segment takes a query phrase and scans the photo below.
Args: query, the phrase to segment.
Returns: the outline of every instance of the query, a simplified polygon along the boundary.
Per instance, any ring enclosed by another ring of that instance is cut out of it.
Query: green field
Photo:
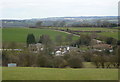
[[[77,30],[82,31],[117,31],[117,29],[106,28],[94,27],[56,27],[59,29],[65,29],[76,30],[79,31]],[[57,28],[55,27],[50,27],[53,28]]]
[[[26,28],[4,28],[2,31],[3,36],[2,40],[3,38],[3,42],[25,42],[26,40],[26,38],[29,33],[33,33],[35,35],[37,42],[38,40],[40,36],[40,35],[45,34],[49,35],[53,40],[54,40],[57,35],[63,35],[64,37],[68,35],[67,33],[61,32],[56,31],[48,29],[40,29]],[[97,34],[102,35],[108,37],[112,37],[118,39],[118,34],[117,29],[113,29],[103,28],[86,28],[88,27],[80,28],[76,28],[70,27],[72,28],[68,28],[72,30],[82,31],[111,31],[109,32],[102,32]],[[73,39],[78,39],[78,37],[76,36],[74,36]],[[63,26],[61,29],[67,29],[65,27],[63,28]],[[112,32],[112,31],[116,31],[117,32]],[[87,33],[87,34],[91,34],[88,32]],[[84,33],[85,34],[87,32]]]
[[[118,29],[104,28],[99,28],[95,27],[97,28],[93,27],[89,28],[88,27],[84,27],[80,28],[82,27],[77,28],[76,26],[76,28],[70,27],[72,28],[67,28],[71,30],[82,31],[105,31],[107,32],[102,32],[97,34],[108,37],[114,37],[112,38],[119,39],[120,41],[120,38],[118,36]],[[83,33],[79,33],[82,34],[91,34],[91,32],[81,32]],[[63,29],[67,29],[65,28],[60,28]]]
[[[58,68],[46,68],[30,67],[3,67],[3,80],[117,80],[118,78],[118,70],[116,69],[74,69],[68,68],[64,69]]]
[[[120,41],[120,38],[118,38],[118,29],[105,28],[95,27],[58,27],[58,29],[65,29],[63,30],[68,29],[76,31],[104,31],[106,32],[96,33],[103,36],[110,37],[117,39],[119,39]],[[91,34],[93,32],[80,32],[80,34]],[[56,27],[52,27],[50,28],[54,28]],[[116,28],[118,28],[117,26]],[[114,28],[115,28],[115,27],[114,26]]]
[[[108,37],[112,37],[116,39],[119,39],[120,41],[120,37],[118,37],[118,32],[103,32],[101,33],[97,33],[100,35]]]
[[[50,36],[51,38],[51,39],[55,40],[55,38],[57,35],[61,35],[65,37],[65,36],[69,35],[67,33],[61,32],[56,31],[47,29],[40,29],[26,28],[6,28],[2,29],[2,37],[3,35],[2,41],[5,42],[26,42],[27,35],[30,33],[33,33],[35,35],[37,42],[38,40],[40,36],[40,35],[45,34]],[[76,36],[73,37],[74,40],[79,38]]]
[[[117,35],[120,33],[116,32],[100,32],[102,33],[98,33],[96,34],[108,37],[111,37],[117,39],[119,39],[120,41],[120,37],[117,36],[120,36],[120,35]],[[82,34],[93,34],[90,32],[81,32],[83,33],[79,33]]]

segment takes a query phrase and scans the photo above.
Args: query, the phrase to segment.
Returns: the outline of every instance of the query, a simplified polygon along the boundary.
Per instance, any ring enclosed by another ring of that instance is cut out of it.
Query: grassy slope
[[[34,29],[30,28],[32,29],[26,28],[4,28],[3,31],[3,42],[14,42],[12,41],[17,42],[25,42],[26,40],[27,34],[29,33],[33,33],[36,37],[36,39],[38,39],[40,35],[44,34],[51,35],[49,36],[53,39],[55,39],[56,34],[57,35],[61,35],[66,36],[67,34],[62,32],[52,31],[54,30],[40,29]],[[113,29],[103,28],[68,28],[73,30],[88,31],[117,31],[117,29]],[[104,36],[116,38],[117,40],[118,36],[118,32],[104,32],[100,33],[97,33]],[[77,39],[79,37],[74,36],[74,39]]]
[[[44,34],[49,35],[52,39],[56,39],[54,38],[58,35],[63,35],[64,37],[68,35],[67,33],[59,32],[51,30],[44,29],[40,29],[26,28],[4,28],[3,31],[3,42],[25,42],[26,40],[26,38],[29,33],[33,33],[35,36],[37,40],[39,40],[37,39],[41,36],[40,35]],[[73,39],[77,39],[79,37],[75,36],[74,35]]]
[[[77,28],[70,27],[72,28],[68,28],[72,30],[83,31],[111,31],[109,32],[102,32],[97,34],[102,35],[108,37],[112,37],[116,39],[119,39],[120,41],[120,38],[118,38],[118,31],[117,33],[118,30],[117,29],[103,28],[96,28],[98,27],[94,28],[82,27],[79,28],[75,27]],[[83,32],[86,34],[91,34],[88,32]],[[115,32],[110,32],[112,31],[117,31]],[[67,28],[63,28],[61,29],[65,29]],[[82,32],[81,34],[83,34]]]
[[[118,78],[118,70],[116,69],[72,69],[68,68],[64,69],[52,68],[39,68],[35,67],[37,68],[31,67],[18,67],[14,68],[16,67],[12,68],[14,67],[9,68],[7,67],[3,67],[3,80],[117,80]]]

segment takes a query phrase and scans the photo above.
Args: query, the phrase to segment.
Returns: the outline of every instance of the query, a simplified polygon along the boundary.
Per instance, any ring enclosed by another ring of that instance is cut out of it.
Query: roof
[[[111,45],[107,44],[97,44],[92,47],[94,48],[98,48],[107,49],[105,48],[110,49],[113,47]]]

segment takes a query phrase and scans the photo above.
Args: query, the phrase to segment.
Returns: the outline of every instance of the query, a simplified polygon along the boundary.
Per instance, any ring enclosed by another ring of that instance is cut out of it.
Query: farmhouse
[[[99,44],[103,44],[104,42],[96,39],[92,39],[91,44],[94,45]]]
[[[36,53],[40,51],[43,51],[44,45],[40,44],[42,43],[38,43],[36,44],[29,44],[29,47],[28,47],[30,51],[34,51],[32,52]]]
[[[94,47],[92,48],[97,49],[101,49],[99,50],[108,49],[112,49],[113,47],[111,45],[107,44],[97,44],[92,46]]]

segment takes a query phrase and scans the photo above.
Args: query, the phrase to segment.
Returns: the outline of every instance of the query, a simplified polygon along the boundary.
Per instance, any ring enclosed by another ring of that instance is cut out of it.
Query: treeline
[[[7,66],[8,63],[15,63],[18,65],[16,66],[23,67],[41,67],[58,68],[64,68],[68,67],[75,68],[84,68],[84,66],[83,62],[90,62],[96,66],[96,68],[119,68],[120,66],[120,62],[119,55],[120,57],[119,51],[120,53],[120,47],[116,47],[115,49],[114,47],[114,52],[111,53],[107,53],[107,51],[99,52],[95,51],[97,52],[86,52],[82,53],[78,52],[74,52],[74,51],[67,53],[63,56],[61,56],[49,55],[42,52],[36,53],[32,53],[27,50],[27,49],[23,51],[20,52],[16,51],[17,52],[13,51],[3,51],[2,56],[2,61],[3,59],[2,64],[3,66]]]
[[[19,52],[15,52],[13,53],[12,51],[5,51],[2,53],[3,59],[3,66],[7,66],[8,63],[17,63],[18,66],[23,67],[45,67],[56,68],[60,68],[69,67],[67,66],[74,68],[81,68],[83,66],[81,56],[75,53],[74,53],[75,55],[66,54],[65,56],[53,56],[45,54],[41,52],[38,54],[28,52],[30,51]],[[7,53],[9,52],[9,54]]]
[[[30,27],[32,28],[36,28],[45,27],[116,27],[119,25],[117,23],[113,23],[109,21],[105,20],[104,21],[100,20],[97,20],[93,23],[85,21],[80,22],[82,21],[78,22],[79,21],[75,22],[75,21],[71,23],[70,23],[67,21],[50,21],[50,24],[45,23],[47,22],[42,21],[38,21],[34,27]],[[48,22],[49,22],[49,21],[48,20]]]

